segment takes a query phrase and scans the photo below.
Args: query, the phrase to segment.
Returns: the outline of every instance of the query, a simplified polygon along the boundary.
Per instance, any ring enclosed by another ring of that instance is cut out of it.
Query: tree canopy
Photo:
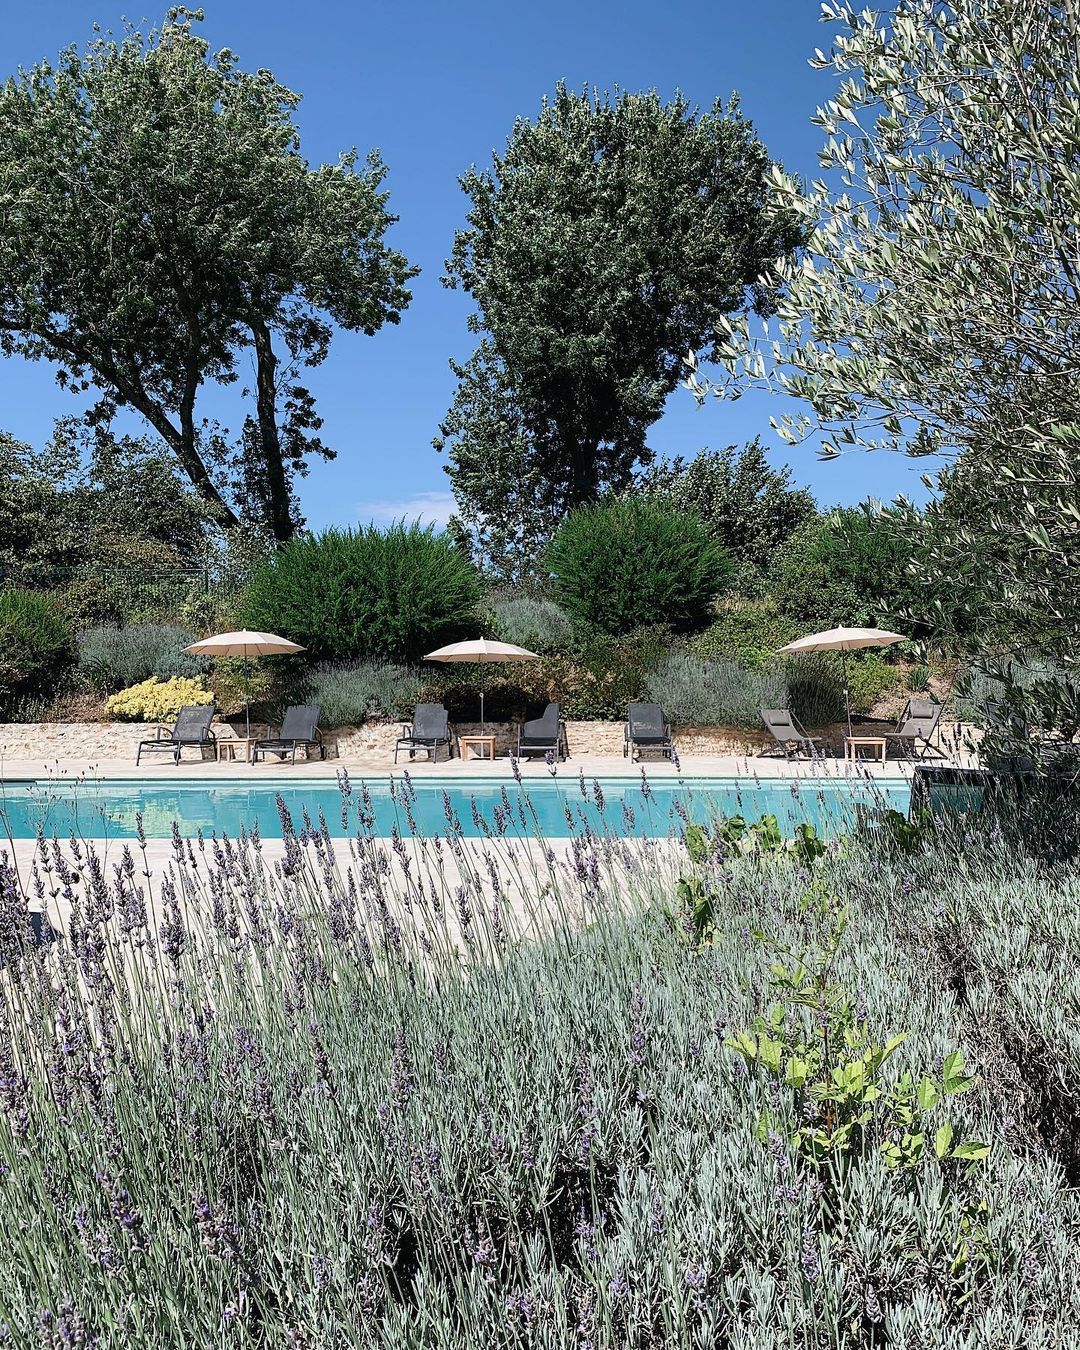
[[[733,445],[720,450],[703,450],[689,461],[681,457],[653,465],[636,482],[633,490],[661,494],[682,510],[695,512],[730,556],[738,562],[764,570],[776,552],[801,524],[816,515],[816,504],[811,491],[792,486],[789,467],[772,468],[760,440],[756,438],[740,450]]]
[[[384,239],[392,220],[382,186],[386,170],[376,151],[360,166],[355,151],[312,169],[301,155],[293,115],[300,99],[267,71],[243,72],[228,49],[213,54],[192,27],[202,13],[178,7],[147,36],[131,29],[118,41],[104,35],[7,80],[0,94],[0,350],[55,362],[61,386],[98,393],[89,420],[106,426],[120,407],[135,409],[165,442],[219,523],[231,527],[243,515],[285,540],[298,522],[292,484],[311,454],[332,456],[316,435],[321,422],[298,372],[326,359],[334,325],[369,334],[398,319],[410,296],[405,284],[415,271]],[[248,408],[236,435],[200,417],[199,393],[207,383],[236,384],[246,360],[255,367],[254,389],[243,391]]]
[[[721,376],[711,383],[692,356],[690,383],[697,396],[735,394],[760,381],[804,399],[808,412],[776,423],[791,443],[818,428],[827,458],[858,447],[960,453],[968,482],[980,481],[980,512],[961,519],[947,504],[909,522],[918,530],[914,562],[929,589],[949,594],[941,612],[963,622],[959,609],[970,600],[970,635],[1076,655],[1080,621],[1080,455],[1080,181],[1074,168],[1080,149],[1080,22],[1072,0],[1033,5],[1024,0],[902,0],[881,12],[830,0],[822,17],[840,29],[829,54],[818,52],[813,63],[843,78],[815,119],[827,137],[820,163],[840,181],[804,185],[774,170],[770,202],[784,220],[794,211],[808,226],[806,253],[798,262],[782,258],[772,277],[784,291],[774,331],[758,335],[742,317],[721,322]]]
[[[65,589],[78,572],[86,576],[129,569],[175,569],[195,566],[204,555],[207,532],[207,509],[179,473],[169,452],[148,440],[94,435],[88,448],[75,423],[62,422],[52,442],[39,451],[0,432],[0,574],[7,583],[25,587]]]
[[[453,365],[460,384],[436,445],[449,449],[449,471],[465,524],[477,532],[481,548],[498,557],[533,548],[568,510],[626,485],[635,466],[649,459],[646,435],[681,376],[681,358],[689,347],[708,346],[716,319],[750,305],[767,310],[771,298],[757,284],[766,267],[798,245],[802,230],[793,216],[764,213],[770,156],[734,103],[699,115],[681,96],[666,104],[656,93],[573,93],[561,84],[535,120],[519,119],[489,171],[473,168],[460,181],[471,202],[467,227],[457,233],[444,280],[466,290],[477,304],[469,325],[482,339],[471,361]]]

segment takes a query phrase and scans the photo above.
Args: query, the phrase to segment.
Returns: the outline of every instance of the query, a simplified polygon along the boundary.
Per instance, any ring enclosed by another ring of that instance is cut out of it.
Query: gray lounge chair
[[[453,758],[453,741],[450,731],[448,713],[443,704],[417,704],[412,723],[402,723],[402,735],[398,739],[395,746],[394,763],[398,762],[398,754],[401,748],[408,748],[410,760],[414,758],[417,749],[426,749],[429,759],[437,761],[439,748],[444,745],[448,748],[448,757]]]
[[[160,725],[153,739],[144,739],[138,745],[136,762],[138,767],[143,753],[163,752],[169,754],[175,764],[179,763],[184,747],[196,747],[202,749],[215,746],[216,738],[210,727],[215,711],[214,705],[192,705],[180,708],[172,730]]]
[[[815,758],[822,754],[821,738],[811,736],[798,721],[790,710],[782,709],[761,709],[761,717],[778,750],[790,759],[803,753]],[[776,753],[770,746],[760,752],[763,756],[767,750]]]
[[[312,746],[318,747],[320,760],[326,757],[318,725],[321,713],[319,705],[295,705],[287,708],[278,735],[254,740],[252,747],[252,762],[257,763],[260,755],[274,754],[283,762],[287,756],[294,764],[298,748],[304,747],[306,757],[310,758]]]
[[[942,757],[942,752],[931,745],[931,739],[937,728],[944,705],[928,699],[910,698],[908,703],[894,731],[886,733],[886,745],[911,758],[924,759],[928,754]]]
[[[561,705],[556,702],[548,702],[541,716],[527,720],[517,728],[516,758],[525,758],[532,754],[552,754],[557,761],[566,758],[568,754],[564,725],[561,718]]]
[[[675,753],[671,730],[665,719],[660,705],[654,703],[632,702],[628,706],[628,718],[624,734],[624,758],[629,754],[632,760],[639,759],[641,751],[655,751],[671,759]]]

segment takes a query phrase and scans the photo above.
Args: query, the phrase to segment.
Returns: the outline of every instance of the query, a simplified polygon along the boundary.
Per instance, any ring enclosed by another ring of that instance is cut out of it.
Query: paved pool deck
[[[201,760],[189,755],[177,765],[159,760],[141,764],[111,759],[0,760],[0,785],[36,780],[131,779],[168,783],[190,780],[246,781],[317,778],[333,780],[344,770],[354,781],[381,779],[406,772],[418,780],[427,777],[467,782],[471,779],[512,779],[516,767],[508,757],[484,760],[441,759],[434,763],[420,756],[411,761],[403,754],[396,767],[391,756],[383,759],[340,757],[322,761],[298,759],[295,764],[264,760],[255,766],[245,762]],[[633,762],[622,756],[577,756],[550,767],[542,760],[518,761],[517,769],[525,779],[547,779],[555,768],[558,777],[639,778],[643,770],[650,778],[721,778],[764,779],[911,777],[913,761],[892,758],[883,763],[864,757],[854,764],[830,755],[813,760],[789,760],[781,756],[685,756],[677,764],[655,757]],[[963,767],[975,762],[971,755],[950,748],[946,761]]]

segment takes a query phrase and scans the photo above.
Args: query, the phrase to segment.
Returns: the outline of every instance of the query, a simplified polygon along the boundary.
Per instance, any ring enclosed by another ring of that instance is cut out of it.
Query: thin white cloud
[[[407,522],[416,521],[443,527],[457,508],[452,493],[436,492],[422,492],[409,497],[396,500],[369,501],[360,503],[357,509],[359,519],[379,525],[384,525],[403,520]]]

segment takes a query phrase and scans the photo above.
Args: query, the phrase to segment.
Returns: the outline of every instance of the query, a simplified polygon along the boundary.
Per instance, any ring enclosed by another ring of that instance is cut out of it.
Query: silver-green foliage
[[[36,869],[46,903],[73,896],[71,932],[55,946],[18,957],[21,905],[14,876],[5,873],[0,1026],[0,1306],[14,1342],[168,1350],[192,1344],[462,1347],[676,1347],[913,1346],[944,1350],[1065,1345],[1080,1320],[1074,1253],[1080,1202],[1067,1185],[1059,1135],[1050,1152],[1029,1112],[1020,1073],[1066,1113],[1080,1058],[1061,992],[1071,989],[1079,909],[1076,867],[1047,875],[1005,849],[974,849],[958,869],[960,836],[909,854],[878,840],[807,855],[758,851],[719,858],[708,878],[715,894],[711,941],[701,944],[676,899],[675,878],[691,864],[678,844],[580,839],[563,865],[540,848],[409,838],[410,788],[398,789],[404,839],[392,848],[367,836],[363,787],[344,784],[349,839],[310,829],[286,836],[282,866],[270,866],[265,842],[178,844],[164,876],[125,851],[111,876],[88,850],[45,849]],[[905,1073],[935,1072],[956,1047],[979,1078],[947,1107],[958,1138],[987,1139],[992,1153],[978,1169],[932,1156],[917,1168],[891,1169],[879,1151],[853,1148],[841,1167],[810,1161],[786,1141],[802,1124],[789,1097],[723,1043],[767,1009],[768,956],[748,937],[755,927],[796,950],[815,940],[807,884],[836,891],[849,916],[830,978],[853,993],[856,1017],[878,1039],[907,1034],[881,1072],[890,1091]],[[764,1112],[780,1126],[762,1139],[754,1131]],[[514,921],[514,893],[529,922]]]
[[[187,677],[205,673],[209,667],[208,661],[185,652],[183,648],[195,640],[195,635],[183,627],[167,624],[137,624],[126,626],[103,625],[88,629],[78,635],[78,674],[82,683],[95,692],[105,694],[123,689],[152,677],[167,679],[177,676]]]
[[[494,597],[490,603],[491,619],[495,634],[499,639],[539,652],[565,650],[570,647],[574,636],[572,620],[561,607],[552,600],[525,595],[508,594]]]
[[[787,706],[787,685],[781,669],[752,669],[726,658],[707,660],[688,652],[672,652],[657,666],[646,673],[646,687],[649,697],[660,704],[672,723],[687,725],[717,725],[737,727],[755,727],[760,725],[760,709]]]
[[[808,186],[774,169],[773,202],[778,212],[799,214],[809,227],[805,257],[780,261],[772,278],[787,289],[770,330],[753,336],[746,320],[720,320],[725,375],[716,386],[690,369],[695,393],[737,394],[749,383],[765,382],[806,401],[810,415],[779,418],[775,426],[792,443],[817,428],[826,457],[859,447],[954,452],[990,486],[982,511],[958,520],[936,507],[907,519],[918,574],[942,597],[951,624],[964,609],[1015,644],[1075,653],[1080,617],[1080,591],[1071,562],[1076,547],[1080,413],[1075,375],[1080,315],[1080,182],[1074,172],[1078,132],[1080,16],[1071,0],[1032,6],[1024,0],[898,0],[880,11],[831,0],[821,14],[836,32],[830,52],[817,52],[812,64],[838,78],[814,120],[826,137],[819,159],[826,176]]]
[[[822,727],[841,720],[844,715],[843,685],[839,663],[822,656],[796,657],[783,664],[755,667],[722,657],[707,659],[687,651],[673,651],[645,674],[646,694],[661,705],[673,724],[760,728],[762,708],[791,708],[799,719],[811,726]]]
[[[362,662],[353,664],[327,665],[316,667],[306,676],[306,696],[321,709],[323,725],[335,727],[364,724],[367,720],[410,716],[419,697],[421,682],[416,669],[382,662]]]

